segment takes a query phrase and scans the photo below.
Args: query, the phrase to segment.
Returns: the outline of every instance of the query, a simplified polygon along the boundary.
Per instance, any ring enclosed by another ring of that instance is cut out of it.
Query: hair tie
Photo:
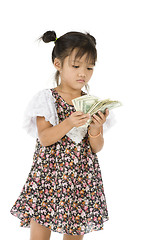
[[[54,42],[55,43],[56,42],[58,38],[56,38]]]

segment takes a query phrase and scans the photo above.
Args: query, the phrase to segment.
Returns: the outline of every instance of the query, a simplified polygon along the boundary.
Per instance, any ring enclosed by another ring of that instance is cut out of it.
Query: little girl
[[[96,153],[102,149],[104,143],[103,132],[103,126],[109,113],[108,108],[104,114],[100,111],[98,115],[92,115],[92,122],[88,128],[85,124],[91,116],[80,111],[76,111],[72,103],[72,99],[79,97],[85,94],[81,89],[85,86],[86,90],[88,89],[88,83],[91,78],[97,58],[96,43],[95,38],[88,33],[73,32],[69,32],[58,38],[57,39],[55,31],[47,31],[40,39],[47,43],[53,41],[55,45],[52,52],[52,61],[57,71],[56,76],[57,87],[43,90],[36,94],[30,102],[25,113],[25,127],[28,133],[36,138],[36,145],[31,169],[25,184],[17,200],[11,209],[11,214],[21,219],[21,227],[30,227],[30,240],[46,240],[50,239],[51,231],[56,232],[63,233],[63,240],[81,240],[86,233],[103,229],[103,223],[109,219],[106,200],[103,185],[100,167]],[[59,83],[59,76],[62,81]]]

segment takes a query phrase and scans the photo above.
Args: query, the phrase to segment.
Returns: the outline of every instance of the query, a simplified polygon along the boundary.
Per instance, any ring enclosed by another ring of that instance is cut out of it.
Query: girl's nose
[[[83,72],[82,72],[77,75],[80,77],[86,77],[86,74]]]

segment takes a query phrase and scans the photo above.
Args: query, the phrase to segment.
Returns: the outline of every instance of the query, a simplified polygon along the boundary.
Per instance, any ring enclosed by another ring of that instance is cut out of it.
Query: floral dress
[[[21,223],[20,227],[30,227],[30,222],[31,218],[40,224],[55,232],[72,235],[83,235],[92,231],[103,230],[103,223],[109,219],[106,200],[103,185],[100,167],[96,153],[93,153],[89,142],[87,129],[83,128],[74,128],[55,143],[46,147],[42,146],[38,138],[36,126],[36,116],[44,116],[46,120],[51,122],[53,126],[59,123],[69,116],[72,112],[76,111],[73,105],[69,105],[59,94],[55,88],[43,90],[33,98],[26,111],[28,115],[25,120],[26,129],[32,136],[36,137],[36,143],[32,166],[25,184],[18,198],[9,212],[19,218]],[[87,94],[82,91],[82,95]]]

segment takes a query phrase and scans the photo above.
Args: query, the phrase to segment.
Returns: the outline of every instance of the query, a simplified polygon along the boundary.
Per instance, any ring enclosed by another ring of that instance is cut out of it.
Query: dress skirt
[[[30,227],[31,218],[40,224],[48,228],[52,231],[72,235],[83,235],[92,231],[103,230],[103,223],[109,219],[100,166],[98,160],[96,153],[93,153],[89,143],[88,134],[87,132],[85,136],[80,143],[76,144],[73,140],[66,135],[54,144],[46,147],[42,146],[38,138],[36,139],[36,143],[32,166],[26,181],[18,198],[9,212],[20,219],[20,226],[25,227]],[[74,106],[67,104],[55,89],[51,89],[52,93],[56,100],[56,104],[59,122],[63,121],[67,117],[73,112],[75,111]]]

